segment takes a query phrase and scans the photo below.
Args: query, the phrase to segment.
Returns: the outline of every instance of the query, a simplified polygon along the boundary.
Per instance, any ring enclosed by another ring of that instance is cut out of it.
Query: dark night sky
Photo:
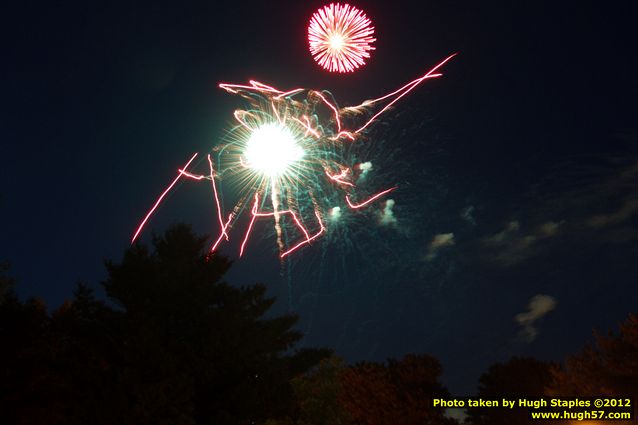
[[[373,218],[355,224],[347,241],[325,240],[281,267],[271,239],[264,239],[246,258],[236,262],[228,280],[235,283],[265,282],[280,301],[276,308],[298,312],[306,344],[332,347],[349,361],[380,360],[413,352],[430,352],[442,361],[450,389],[460,395],[472,392],[479,374],[490,364],[519,354],[558,360],[582,347],[594,328],[607,330],[638,309],[638,125],[637,7],[633,1],[563,2],[356,1],[375,23],[378,41],[371,62],[353,75],[330,75],[317,68],[307,51],[305,35],[307,19],[323,2],[137,2],[21,2],[0,12],[2,38],[0,149],[0,259],[10,260],[20,295],[43,297],[52,308],[68,298],[78,278],[97,286],[104,277],[103,259],[119,259],[141,217],[192,152],[208,152],[221,138],[240,102],[216,87],[220,81],[242,83],[252,78],[284,88],[303,86],[329,89],[343,106],[381,95],[418,76],[451,52],[461,53],[443,70],[444,76],[417,89],[369,133],[382,142],[374,158],[396,157],[397,170],[385,168],[388,178],[404,185],[395,193],[397,226],[382,229]],[[188,221],[199,233],[210,233],[210,195],[195,185],[182,185],[153,218],[149,229],[159,231],[172,221]],[[535,309],[527,306],[539,294]]]

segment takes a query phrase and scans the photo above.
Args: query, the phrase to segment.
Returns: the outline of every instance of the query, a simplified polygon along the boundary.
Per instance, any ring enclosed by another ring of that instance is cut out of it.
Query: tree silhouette
[[[64,386],[58,390],[65,401],[65,415],[61,423],[70,424],[83,424],[90,423],[98,425],[117,423],[129,423],[122,417],[129,400],[129,387],[132,383],[125,373],[128,367],[125,354],[127,349],[122,338],[123,313],[96,299],[92,290],[85,283],[77,283],[72,301],[67,301],[51,315],[50,338],[54,340],[53,363],[56,374],[63,380]]]
[[[620,326],[620,332],[616,334],[609,332],[606,336],[595,333],[594,344],[588,344],[580,353],[568,358],[563,367],[556,367],[552,369],[554,381],[549,390],[550,394],[566,396],[620,396],[638,399],[638,315],[632,314]]]
[[[339,401],[339,396],[341,392],[341,386],[339,380],[339,375],[344,368],[342,360],[334,355],[329,358],[322,360],[320,364],[307,373],[292,380],[296,408],[293,416],[280,419],[271,419],[265,422],[264,425],[348,425],[353,424],[350,420],[346,411]]]
[[[340,402],[339,398],[343,391],[339,376],[344,369],[343,361],[335,356],[324,360],[316,367],[306,375],[295,378],[292,383],[295,395],[299,408],[299,414],[298,425],[346,425],[352,423],[346,410]]]
[[[9,269],[9,264],[6,262],[0,262],[0,304],[2,304],[9,293],[12,291],[14,283],[12,279],[6,274]]]
[[[409,425],[450,425],[459,424],[456,420],[446,417],[443,409],[433,408],[432,399],[436,397],[445,397],[450,395],[438,381],[442,369],[437,360],[427,355],[409,355],[399,361],[390,359],[386,363],[364,362],[351,366],[344,366],[341,360],[334,356],[323,361],[308,373],[293,380],[297,408],[296,415],[282,420],[269,420],[264,425],[392,425],[396,424]]]
[[[281,418],[295,415],[291,379],[308,371],[331,352],[317,349],[293,350],[302,335],[293,329],[297,319],[294,315],[264,317],[275,300],[266,297],[264,285],[235,287],[221,281],[231,262],[220,256],[207,257],[204,238],[195,236],[187,225],[175,225],[153,240],[152,250],[138,244],[126,250],[121,263],[107,262],[108,277],[103,284],[110,302],[99,301],[86,284],[78,283],[73,298],[49,315],[43,303],[37,300],[21,301],[9,290],[0,303],[0,423],[64,425],[97,424],[169,424],[173,425],[262,423],[269,418]],[[10,288],[11,282],[2,277],[2,285]]]
[[[5,423],[36,424],[41,423],[59,423],[63,413],[58,391],[62,384],[52,367],[52,340],[49,333],[50,322],[44,303],[36,298],[22,303],[13,293],[9,291],[0,305],[0,368],[0,422]]]
[[[167,230],[164,236],[153,238],[154,252],[137,245],[127,250],[121,264],[107,263],[109,276],[104,285],[107,295],[124,310],[122,342],[125,346],[128,378],[134,382],[131,389],[135,406],[127,416],[155,423],[189,423],[182,418],[192,417],[196,423],[228,424],[257,422],[286,415],[292,405],[291,379],[307,370],[329,354],[327,350],[305,350],[289,352],[303,335],[292,329],[298,318],[293,315],[263,318],[275,300],[265,297],[265,286],[259,285],[236,288],[220,280],[232,264],[226,258],[206,255],[205,238],[195,237],[188,226],[176,225]]]
[[[493,399],[500,400],[504,397],[515,398],[536,398],[544,396],[545,389],[551,381],[551,371],[552,363],[544,362],[528,357],[514,357],[505,363],[497,363],[489,367],[488,371],[482,374],[479,380],[478,392],[477,396],[484,399]],[[505,409],[501,408],[469,408],[467,412],[469,423],[475,425],[505,425],[530,424],[528,409],[524,408]]]
[[[390,425],[395,424],[416,425],[455,424],[454,420],[444,416],[444,409],[432,408],[432,399],[450,395],[438,381],[442,371],[440,364],[434,357],[427,355],[407,355],[401,361],[389,360],[386,364],[366,362],[344,369],[340,375],[341,386],[340,401],[355,424],[363,425]]]

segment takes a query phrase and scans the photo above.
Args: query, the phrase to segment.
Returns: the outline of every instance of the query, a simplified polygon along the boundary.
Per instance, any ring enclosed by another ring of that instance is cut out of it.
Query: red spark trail
[[[210,174],[210,178],[213,189],[214,196],[217,210],[219,222],[221,227],[221,234],[219,238],[212,247],[210,251],[214,251],[217,246],[221,240],[222,236],[228,241],[229,239],[226,229],[234,214],[230,213],[226,224],[223,223],[222,215],[221,206],[216,187],[215,180],[215,175],[212,160],[210,154],[208,154],[207,158],[209,165]]]
[[[398,96],[366,122],[362,127],[355,131],[355,133],[359,133],[363,130],[380,115],[400,99],[406,95],[423,81],[429,78],[435,78],[440,76],[443,74],[432,74],[438,69],[458,54],[454,53],[446,58],[429,71],[423,76],[405,85],[399,89],[380,98],[370,101],[362,103],[360,106],[368,105],[383,100],[396,94],[401,92]]]
[[[341,133],[341,125],[339,117],[339,113],[336,107],[331,103],[327,100],[325,98],[321,93],[317,92],[316,93],[322,100],[322,101],[332,109],[334,113],[336,122],[337,124],[337,131]]]
[[[242,118],[246,115],[253,115],[248,112],[238,110],[233,113],[233,114],[235,118],[240,124],[241,125],[249,131],[250,131],[254,130],[249,126],[248,126]]]
[[[349,132],[345,131],[341,131],[335,136],[329,139],[332,140],[337,140],[341,137],[343,136],[347,137],[352,141],[356,138]]]
[[[314,129],[311,126],[308,117],[304,115],[302,118],[304,118],[305,122],[303,122],[299,119],[295,117],[291,118],[302,126],[306,128],[305,136],[308,136],[308,134],[312,134],[316,139],[320,138],[320,134]]]
[[[332,180],[344,185],[351,186],[349,187],[354,187],[355,185],[349,182],[343,180],[350,171],[350,170],[351,169],[347,168],[342,170],[340,174],[331,175],[326,170],[325,172],[328,177]]]
[[[358,105],[344,108],[344,109],[354,110],[367,107],[395,96],[390,102],[377,112],[366,122],[360,127],[353,131],[348,131],[342,130],[339,110],[334,104],[327,100],[323,94],[317,91],[311,91],[311,93],[318,96],[322,101],[326,105],[332,110],[337,128],[336,135],[328,138],[335,141],[343,137],[346,137],[353,141],[356,135],[360,133],[376,120],[380,116],[399,100],[408,94],[425,80],[439,77],[444,74],[434,73],[459,53],[454,53],[440,62],[421,77],[414,80],[394,91],[376,99],[366,101]],[[272,97],[278,100],[284,95],[291,93],[298,93],[302,89],[296,89],[286,92],[274,88],[265,84],[252,80],[249,85],[241,85],[224,83],[220,83],[219,87],[227,91],[235,94],[242,90],[273,93],[278,95]],[[235,117],[239,123],[249,130],[253,130],[238,116],[239,112],[243,115],[249,113],[244,111],[235,111]],[[274,113],[278,116],[278,111]]]
[[[289,210],[285,210],[283,211],[254,213],[255,217],[272,217],[276,215],[277,214],[291,214],[295,222],[307,238],[309,237],[307,230],[303,226],[293,211]]]
[[[206,178],[206,176],[202,175],[195,175],[191,173],[185,171],[181,169],[180,169],[177,171],[186,177],[187,177],[198,181]]]
[[[358,209],[364,206],[386,194],[396,189],[398,187],[395,187],[388,189],[376,194],[364,202],[363,202],[359,204],[353,204],[350,200],[348,195],[346,195],[346,201],[350,208],[354,209]]]
[[[283,92],[272,87],[254,80],[249,80],[250,86],[244,85],[240,85],[224,83],[220,83],[219,87],[229,92],[234,93],[238,93],[239,90],[244,89],[252,89],[261,92],[275,93],[278,95],[274,98],[277,99],[305,90],[301,88],[294,89],[287,92]]]
[[[251,211],[252,211],[252,217],[245,236],[240,248],[240,258],[243,254],[244,248],[249,236],[251,230],[255,220],[257,216],[256,215],[257,207],[259,199],[259,197],[258,193],[255,193],[255,201]]]
[[[282,99],[280,98],[291,96],[305,90],[302,88],[296,88],[298,89],[294,89],[287,92],[284,92],[274,97],[273,99],[278,100]]]
[[[302,246],[310,242],[322,234],[325,230],[325,228],[317,211],[315,211],[315,214],[317,218],[320,225],[320,230],[316,234],[311,237],[307,237],[306,241],[302,241],[287,251],[283,252],[280,256],[280,258],[282,258],[295,251]]]
[[[285,124],[285,119],[282,121],[277,109],[275,106],[274,101],[271,101],[271,104],[273,111],[274,114],[280,124],[283,125]]]
[[[131,241],[133,243],[141,231],[147,221],[153,213],[167,193],[168,193],[177,182],[183,174],[182,170],[180,168],[180,172],[178,175],[168,187],[160,196],[154,205],[142,221],[134,235]],[[195,153],[182,169],[186,169],[199,153]]]
[[[222,225],[222,232],[216,241],[212,246],[210,250],[210,252],[214,252],[224,236],[225,236],[227,241],[228,241],[228,236],[225,231],[229,224],[233,216],[232,212],[231,214],[229,214],[229,215],[226,223]]]
[[[267,212],[257,212],[259,200],[259,196],[257,192],[255,195],[255,201],[251,211],[252,217],[250,222],[240,249],[240,257],[243,255],[244,249],[255,221],[257,217],[273,217],[278,214],[290,214],[297,226],[305,236],[305,240],[303,240],[291,248],[281,254],[280,257],[282,258],[315,239],[325,231],[325,228],[318,212],[314,211],[320,225],[320,230],[315,235],[310,236],[307,230],[303,225],[295,213],[291,210]]]

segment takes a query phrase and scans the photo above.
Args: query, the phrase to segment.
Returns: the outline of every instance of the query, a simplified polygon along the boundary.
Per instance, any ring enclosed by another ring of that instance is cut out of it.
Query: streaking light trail
[[[249,212],[249,221],[240,239],[239,256],[243,255],[258,220],[267,219],[273,222],[280,258],[285,257],[316,240],[338,222],[348,208],[355,214],[378,201],[398,187],[394,186],[371,191],[362,183],[373,165],[364,158],[357,158],[357,144],[365,143],[364,132],[382,113],[425,80],[442,76],[437,71],[456,55],[450,55],[425,74],[389,94],[352,107],[338,108],[329,92],[301,89],[283,91],[256,81],[243,85],[221,83],[219,87],[232,94],[237,94],[246,99],[251,108],[233,112],[237,125],[230,130],[227,140],[207,155],[208,174],[198,174],[189,169],[196,157],[196,152],[183,167],[177,170],[178,175],[162,193],[141,222],[132,238],[134,242],[151,216],[168,193],[182,177],[195,181],[210,180],[220,234],[210,248],[215,253],[222,241],[229,241],[231,231],[238,222],[243,212]],[[237,199],[231,211],[225,215],[219,187],[222,180],[236,187],[234,194]]]
[[[322,8],[313,14],[308,27],[308,36],[310,52],[317,63],[325,69],[331,72],[352,72],[365,64],[365,59],[370,58],[370,52],[376,48],[371,45],[377,40],[373,37],[375,28],[371,26],[371,22],[362,11],[347,4],[341,5],[337,3]]]
[[[143,227],[159,205],[168,192],[173,188],[182,175],[186,175],[186,173],[179,169],[180,173],[160,196],[144,218],[137,229],[131,241],[133,243],[140,233]],[[198,154],[196,152],[186,164],[183,168],[187,168],[195,158]]]

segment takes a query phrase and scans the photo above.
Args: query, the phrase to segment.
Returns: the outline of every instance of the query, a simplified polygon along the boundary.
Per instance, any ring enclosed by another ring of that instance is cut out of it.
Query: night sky
[[[328,74],[316,65],[307,51],[306,24],[321,2],[130,2],[19,2],[2,10],[0,149],[0,259],[11,261],[19,295],[42,297],[52,309],[71,296],[74,283],[83,279],[96,288],[105,276],[104,259],[120,259],[140,219],[194,151],[206,153],[222,139],[241,100],[217,88],[220,82],[245,83],[251,78],[283,88],[305,87],[330,90],[341,105],[350,105],[382,95],[419,76],[452,52],[460,53],[443,70],[444,76],[421,85],[371,129],[369,156],[379,179],[400,186],[393,195],[396,224],[384,226],[377,220],[382,203],[360,216],[340,238],[325,238],[284,263],[278,262],[276,244],[263,224],[247,256],[236,261],[227,279],[234,284],[264,283],[278,300],[274,312],[297,312],[305,346],[329,346],[350,362],[428,352],[440,359],[445,370],[444,382],[455,395],[472,394],[478,377],[489,365],[517,354],[559,361],[583,347],[595,328],[606,332],[638,309],[638,117],[637,5],[633,1],[563,2],[355,1],[374,22],[378,41],[369,64],[351,75]],[[188,181],[178,187],[154,215],[142,239],[178,220],[190,223],[198,233],[217,236],[209,189]],[[229,244],[222,252],[236,259],[236,245]]]

